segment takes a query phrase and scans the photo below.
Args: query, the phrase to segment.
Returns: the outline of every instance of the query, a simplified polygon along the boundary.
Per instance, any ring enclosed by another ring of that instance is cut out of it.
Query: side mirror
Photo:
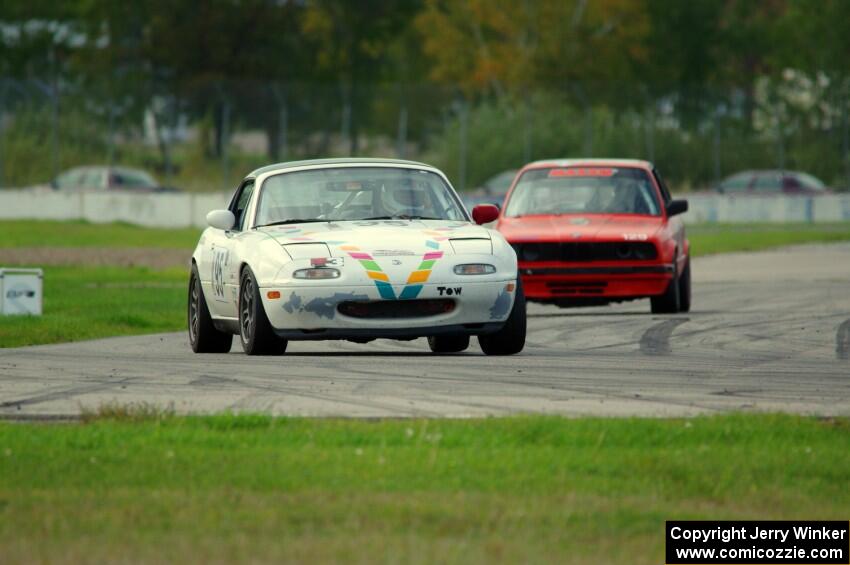
[[[472,209],[472,216],[475,223],[481,225],[495,221],[498,217],[500,212],[498,207],[492,204],[479,204]]]
[[[688,201],[683,199],[679,199],[677,200],[673,200],[668,204],[666,208],[668,216],[673,216],[681,214],[687,212],[688,208]]]
[[[226,231],[232,229],[235,223],[235,216],[230,210],[222,209],[220,210],[214,210],[208,213],[206,217],[207,223],[214,228]]]

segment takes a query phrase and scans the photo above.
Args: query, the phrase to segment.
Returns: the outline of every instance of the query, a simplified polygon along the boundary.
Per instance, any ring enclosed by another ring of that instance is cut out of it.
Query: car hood
[[[662,228],[664,218],[660,217],[638,215],[604,214],[571,215],[532,216],[513,218],[502,218],[497,228],[509,242],[536,241],[621,241],[625,239],[650,239]]]
[[[441,251],[446,254],[453,254],[453,249],[449,239],[490,240],[489,230],[468,222],[427,220],[379,220],[377,221],[357,221],[308,223],[265,227],[258,230],[286,246],[314,243],[326,243],[332,256],[344,256],[353,251],[371,254],[375,256],[392,256],[419,255],[430,252]]]

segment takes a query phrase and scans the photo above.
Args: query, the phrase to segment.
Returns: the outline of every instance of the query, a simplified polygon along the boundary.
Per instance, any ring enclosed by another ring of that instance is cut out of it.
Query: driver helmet
[[[425,212],[430,203],[430,199],[426,190],[413,184],[402,184],[398,185],[384,186],[383,206],[390,215],[426,215]]]
[[[612,208],[619,212],[631,212],[634,207],[635,198],[638,191],[638,185],[633,179],[627,178],[621,178],[615,180],[613,193],[611,202]]]

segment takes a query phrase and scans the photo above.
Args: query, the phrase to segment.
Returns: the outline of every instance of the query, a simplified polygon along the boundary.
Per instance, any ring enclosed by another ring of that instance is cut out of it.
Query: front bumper
[[[453,309],[448,312],[415,317],[373,318],[353,317],[339,312],[339,304],[353,302],[357,303],[386,302],[375,285],[348,286],[323,284],[319,285],[308,284],[261,287],[260,292],[267,316],[273,328],[279,335],[293,339],[327,339],[377,337],[407,338],[444,333],[485,333],[497,330],[508,319],[515,295],[515,279],[509,280],[492,280],[484,282],[458,281],[424,284],[416,299],[421,300],[440,299],[453,301]],[[269,298],[275,294],[279,292],[279,298]]]
[[[664,293],[673,277],[676,267],[672,264],[655,263],[651,264],[614,264],[593,266],[573,264],[521,264],[519,268],[526,297],[533,300],[550,300],[580,298],[618,299],[637,298],[660,295]]]

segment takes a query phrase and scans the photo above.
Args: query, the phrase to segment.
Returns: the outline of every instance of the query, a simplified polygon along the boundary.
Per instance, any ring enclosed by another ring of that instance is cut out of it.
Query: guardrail
[[[66,193],[49,190],[1,190],[0,195],[0,219],[84,220],[95,223],[125,222],[150,227],[206,227],[206,214],[213,209],[225,207],[231,195],[223,193],[147,193],[137,194],[118,192],[95,193],[91,192]]]
[[[813,196],[751,196],[708,194],[694,194],[686,196],[689,202],[689,211],[685,216],[685,220],[690,223],[723,222],[735,223],[766,222],[782,223],[799,222],[817,223],[850,221],[850,194],[833,194]]]
[[[95,223],[125,222],[150,227],[206,227],[205,215],[211,210],[225,206],[231,195],[224,193],[151,193],[138,194],[114,192],[102,193],[66,193],[49,190],[0,190],[0,219],[86,220]],[[689,223],[724,222],[735,223],[758,222],[805,222],[816,223],[850,221],[850,194],[838,194],[815,196],[739,196],[712,194],[687,194],[690,208],[684,219]],[[499,197],[489,198],[467,198],[467,206],[482,200],[497,201]]]

